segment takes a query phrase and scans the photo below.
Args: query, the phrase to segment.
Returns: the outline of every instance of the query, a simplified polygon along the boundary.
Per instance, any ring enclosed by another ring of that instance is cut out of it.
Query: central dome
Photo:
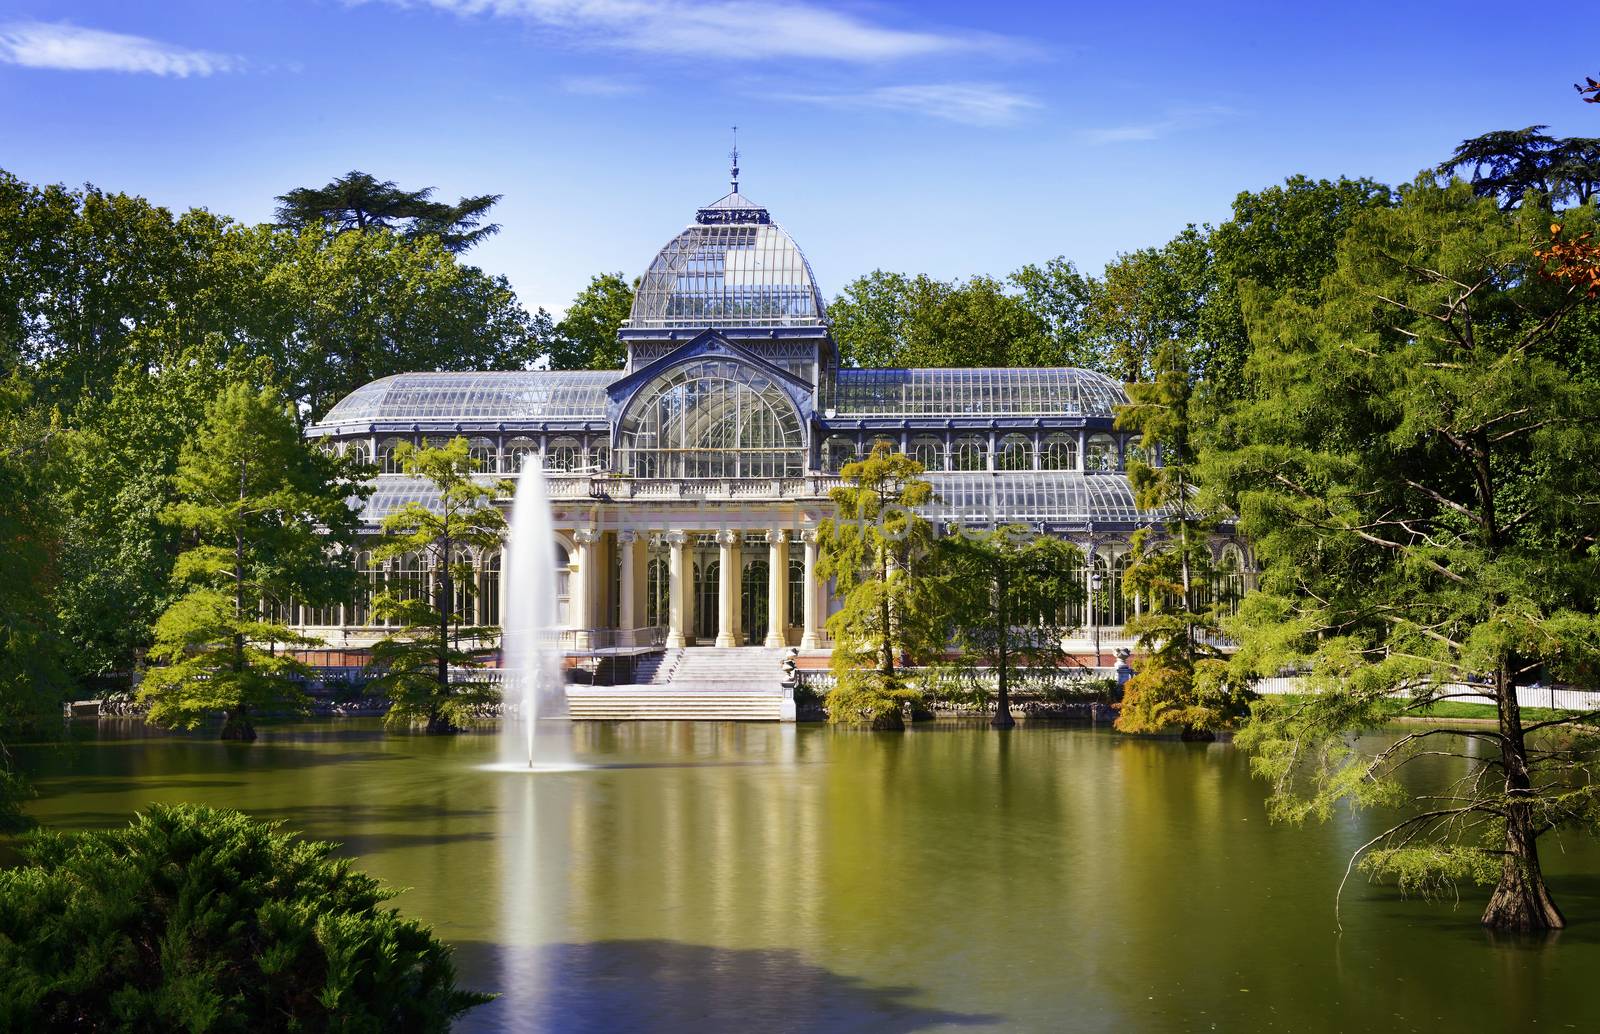
[[[816,326],[824,322],[825,306],[808,263],[798,246],[764,209],[735,191],[697,211],[695,221],[660,251],[641,280],[627,326],[632,329],[673,328]]]

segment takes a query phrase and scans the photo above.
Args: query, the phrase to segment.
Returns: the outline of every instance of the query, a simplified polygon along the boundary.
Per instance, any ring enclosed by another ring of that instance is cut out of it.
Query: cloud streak
[[[752,61],[779,58],[807,58],[866,64],[914,58],[970,53],[1020,53],[1028,48],[1017,41],[995,34],[907,29],[877,23],[805,0],[475,0],[379,0],[400,7],[426,6],[465,17],[490,16],[515,19],[569,33],[586,41],[632,51],[722,60]]]
[[[1237,113],[1228,107],[1214,105],[1176,110],[1164,118],[1145,122],[1131,123],[1111,127],[1080,130],[1079,136],[1087,143],[1105,145],[1156,140],[1178,131],[1208,126]]]
[[[773,98],[843,108],[876,110],[912,114],[973,126],[994,127],[1014,124],[1030,111],[1041,107],[1033,98],[996,84],[956,82],[890,85],[854,92],[783,94]]]
[[[177,77],[206,76],[238,69],[243,64],[237,58],[208,51],[184,48],[144,37],[79,27],[65,23],[14,22],[0,25],[0,62],[31,68],[73,71],[107,71]]]

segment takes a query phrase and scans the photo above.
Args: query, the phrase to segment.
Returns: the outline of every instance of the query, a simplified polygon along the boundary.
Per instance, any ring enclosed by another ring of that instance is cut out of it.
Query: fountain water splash
[[[513,503],[506,564],[507,604],[502,627],[502,711],[501,761],[504,766],[534,768],[571,767],[570,730],[564,721],[551,724],[548,719],[566,719],[567,709],[558,625],[554,527],[544,473],[536,456],[527,456],[524,461]]]

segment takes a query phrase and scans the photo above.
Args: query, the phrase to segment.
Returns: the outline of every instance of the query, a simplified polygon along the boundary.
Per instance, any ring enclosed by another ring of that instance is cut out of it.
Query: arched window
[[[1078,440],[1076,434],[1057,433],[1048,435],[1044,440],[1040,455],[1040,468],[1046,470],[1078,470]]]
[[[945,450],[943,441],[937,437],[927,436],[921,436],[911,439],[909,445],[909,455],[927,471],[942,471],[945,466]]]
[[[599,471],[606,471],[610,469],[610,447],[607,441],[600,439],[591,440],[588,455],[589,457],[587,467]]]
[[[469,440],[469,456],[474,462],[476,471],[488,473],[496,473],[496,448],[494,442],[486,438],[474,438]]]
[[[798,557],[791,557],[788,562],[788,580],[787,584],[788,600],[787,620],[790,625],[803,625],[804,617],[804,560]]]
[[[781,386],[761,371],[731,359],[703,359],[669,370],[637,391],[618,423],[622,468],[639,477],[710,478],[799,476],[805,467],[805,440],[798,409]]]
[[[1115,440],[1110,434],[1098,433],[1089,437],[1087,444],[1085,469],[1091,471],[1113,471],[1117,469],[1117,448]]]
[[[987,469],[987,439],[976,435],[964,435],[956,438],[952,443],[951,456],[951,469],[958,471],[979,471]]]
[[[1245,566],[1238,548],[1230,543],[1224,547],[1220,558],[1213,572],[1212,581],[1212,592],[1218,610],[1225,615],[1234,615],[1245,592]]]
[[[407,444],[404,439],[388,439],[380,445],[379,452],[379,464],[380,472],[384,474],[396,474],[403,473],[403,466],[398,454],[398,447],[403,444]]]
[[[526,437],[518,437],[513,439],[506,445],[505,454],[505,473],[516,474],[521,472],[525,462],[537,463],[538,449],[538,444]]]
[[[365,464],[369,462],[369,453],[365,442],[349,442],[344,448],[344,454],[346,458],[356,463]]]
[[[859,457],[855,440],[849,436],[836,435],[828,437],[823,443],[820,456],[822,470],[828,473],[837,473],[848,463],[853,462]]]
[[[1124,440],[1124,466],[1136,461],[1149,465],[1153,465],[1152,458],[1142,445],[1140,437],[1134,436]]]
[[[1034,465],[1033,461],[1034,453],[1032,441],[1025,435],[1019,434],[1009,434],[1000,439],[996,461],[997,469],[1011,471],[1032,470]]]
[[[559,437],[550,440],[546,450],[544,467],[546,471],[561,472],[572,471],[578,467],[581,454],[581,446],[576,438],[568,437]]]

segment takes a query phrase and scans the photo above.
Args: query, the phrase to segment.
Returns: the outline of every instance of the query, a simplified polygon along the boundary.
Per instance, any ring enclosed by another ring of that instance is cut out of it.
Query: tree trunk
[[[435,708],[430,713],[424,728],[425,733],[429,735],[455,734],[460,731],[447,717]]]
[[[219,738],[225,741],[254,742],[258,736],[249,718],[248,709],[242,705],[232,712],[224,711],[223,715],[224,721]]]
[[[1538,830],[1534,828],[1532,810],[1526,799],[1532,786],[1514,679],[1511,674],[1513,659],[1507,657],[1496,668],[1495,677],[1503,767],[1508,800],[1501,875],[1481,920],[1483,925],[1500,930],[1531,932],[1563,928],[1565,919],[1551,897],[1543,877],[1537,850]]]

